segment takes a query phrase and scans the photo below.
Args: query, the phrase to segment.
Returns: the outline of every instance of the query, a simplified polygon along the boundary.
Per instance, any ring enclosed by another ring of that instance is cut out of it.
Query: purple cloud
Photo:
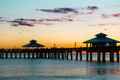
[[[120,17],[120,13],[116,13],[111,15],[114,17]]]

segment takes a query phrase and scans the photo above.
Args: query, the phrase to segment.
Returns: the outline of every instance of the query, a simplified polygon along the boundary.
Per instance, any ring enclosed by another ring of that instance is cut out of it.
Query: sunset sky
[[[38,40],[39,43],[46,45],[46,47],[52,47],[55,42],[58,47],[74,47],[74,42],[76,41],[77,42],[77,46],[83,46],[82,42],[88,39],[93,38],[96,33],[102,32],[106,34],[110,37],[114,39],[120,40],[120,0],[0,0],[0,48],[7,48],[20,47],[25,44],[29,42],[32,39]],[[69,9],[73,9],[71,10],[66,10],[66,12],[62,12],[65,8]],[[55,10],[59,10],[56,13]],[[62,8],[61,10],[59,9]]]

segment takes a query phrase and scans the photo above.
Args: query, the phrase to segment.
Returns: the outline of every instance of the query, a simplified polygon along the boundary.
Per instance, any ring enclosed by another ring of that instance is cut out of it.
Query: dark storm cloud
[[[44,12],[55,13],[60,13],[64,14],[71,13],[77,13],[79,12],[75,9],[71,8],[56,8],[52,9],[37,9],[35,10]]]

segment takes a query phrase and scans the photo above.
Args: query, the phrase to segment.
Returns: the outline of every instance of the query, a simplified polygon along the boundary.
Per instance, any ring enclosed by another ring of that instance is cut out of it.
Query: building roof
[[[30,48],[28,47],[33,48],[46,47],[43,45],[36,42],[38,41],[34,40],[31,40],[30,43],[23,45],[23,47],[27,47]]]
[[[107,37],[107,35],[103,33],[98,33],[100,34],[96,34],[96,37],[86,41],[83,43],[120,43],[120,41],[112,39]]]

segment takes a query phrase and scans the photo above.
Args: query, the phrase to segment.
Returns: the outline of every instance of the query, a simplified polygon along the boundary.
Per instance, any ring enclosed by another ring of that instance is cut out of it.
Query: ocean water
[[[118,63],[113,63],[101,64],[85,62],[76,61],[56,60],[37,59],[36,59],[0,59],[0,80],[120,80],[120,64]]]

